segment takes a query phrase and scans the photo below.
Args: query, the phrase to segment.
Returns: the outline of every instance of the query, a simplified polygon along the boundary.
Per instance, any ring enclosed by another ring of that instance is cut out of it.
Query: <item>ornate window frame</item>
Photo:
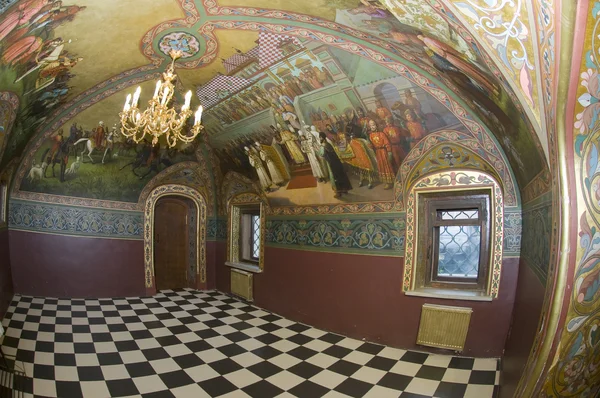
[[[241,193],[234,196],[229,200],[228,207],[228,226],[227,249],[227,258],[226,265],[255,273],[260,273],[264,271],[264,250],[266,239],[266,213],[267,207],[265,203],[258,194],[252,193]],[[240,238],[240,222],[243,209],[249,206],[259,206],[260,210],[260,252],[258,264],[244,262],[240,257],[239,236]]]
[[[197,283],[202,284],[206,283],[206,223],[207,211],[205,197],[195,189],[184,185],[174,184],[159,185],[151,191],[146,200],[144,215],[144,247],[145,269],[145,284],[148,294],[153,295],[156,291],[156,286],[154,264],[154,214],[156,203],[161,197],[168,196],[182,196],[190,199],[195,203],[197,211],[196,223],[196,227],[198,242],[196,253],[197,257],[196,262],[197,266],[196,269]]]
[[[501,185],[490,175],[481,171],[467,170],[450,170],[452,171],[437,172],[422,177],[415,182],[407,194],[406,221],[406,239],[404,273],[402,290],[408,295],[418,295],[457,299],[488,301],[498,297],[503,255],[503,223],[504,205]],[[484,296],[467,295],[462,291],[453,295],[444,291],[432,293],[422,293],[416,287],[416,275],[417,267],[423,266],[418,261],[418,211],[419,195],[425,193],[444,193],[471,190],[489,190],[491,205],[489,210],[491,214],[489,264],[490,270]]]

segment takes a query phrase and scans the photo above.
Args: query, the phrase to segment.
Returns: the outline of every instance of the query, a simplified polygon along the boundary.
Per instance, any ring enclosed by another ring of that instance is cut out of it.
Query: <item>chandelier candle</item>
[[[132,138],[135,143],[139,143],[147,136],[152,137],[152,146],[157,145],[160,137],[164,137],[169,147],[175,147],[178,142],[191,143],[204,127],[201,125],[202,105],[198,107],[193,125],[188,132],[185,128],[188,120],[192,113],[190,107],[192,91],[186,92],[184,103],[179,112],[169,105],[175,93],[174,82],[176,78],[174,71],[174,63],[181,55],[181,51],[171,51],[172,62],[163,74],[163,81],[157,81],[154,95],[148,102],[148,109],[141,111],[137,108],[142,87],[138,87],[132,96],[128,93],[123,110],[120,114],[121,124],[121,132],[125,137]]]

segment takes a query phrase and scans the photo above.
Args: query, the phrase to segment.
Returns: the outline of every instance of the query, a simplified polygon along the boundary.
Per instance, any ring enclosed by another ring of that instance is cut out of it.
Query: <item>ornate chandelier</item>
[[[192,142],[204,127],[200,124],[203,108],[201,104],[196,111],[194,125],[190,130],[191,134],[181,133],[191,115],[190,104],[192,92],[188,91],[185,96],[185,102],[178,114],[175,109],[168,106],[174,94],[174,82],[176,78],[174,71],[174,62],[182,55],[181,51],[172,51],[168,54],[172,57],[172,63],[163,74],[164,81],[158,80],[152,99],[148,101],[149,107],[141,113],[137,107],[142,88],[138,86],[133,96],[128,93],[123,111],[119,114],[121,122],[121,132],[125,137],[132,138],[137,144],[147,135],[152,137],[152,146],[156,145],[160,137],[164,135],[169,147],[174,147],[178,141],[186,143]]]

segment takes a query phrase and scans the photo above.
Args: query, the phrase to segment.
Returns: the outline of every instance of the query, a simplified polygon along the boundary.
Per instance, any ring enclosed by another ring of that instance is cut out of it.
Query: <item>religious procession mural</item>
[[[49,114],[65,102],[69,94],[69,81],[76,72],[76,66],[84,60],[68,51],[69,44],[73,38],[55,37],[54,30],[57,26],[70,22],[86,8],[75,5],[63,5],[62,1],[54,0],[24,0],[16,3],[4,13],[0,22],[0,91],[12,92],[20,96],[20,105],[16,124],[9,137],[3,137],[2,140],[8,140],[0,167],[6,164],[13,156],[18,155],[33,133],[44,121]]]
[[[205,121],[210,143],[215,149],[224,171],[233,170],[243,173],[258,182],[273,205],[288,205],[393,200],[392,186],[400,165],[410,150],[428,134],[443,129],[464,129],[461,123],[440,103],[421,88],[390,70],[365,59],[330,46],[285,36],[260,33],[257,47],[223,60],[230,74],[218,76],[197,91],[207,108]]]

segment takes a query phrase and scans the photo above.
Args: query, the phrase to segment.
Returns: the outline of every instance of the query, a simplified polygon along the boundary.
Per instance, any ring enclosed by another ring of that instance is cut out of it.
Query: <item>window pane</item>
[[[479,269],[480,243],[481,238],[480,231],[480,226],[441,226],[439,229],[439,255],[437,275],[442,277],[477,278]]]
[[[260,250],[260,216],[253,215],[251,220],[252,220],[251,227],[252,225],[252,258],[259,258]]]
[[[457,220],[474,219],[478,219],[479,213],[478,209],[474,208],[475,209],[468,209],[448,210],[438,211],[438,216],[443,220]]]

